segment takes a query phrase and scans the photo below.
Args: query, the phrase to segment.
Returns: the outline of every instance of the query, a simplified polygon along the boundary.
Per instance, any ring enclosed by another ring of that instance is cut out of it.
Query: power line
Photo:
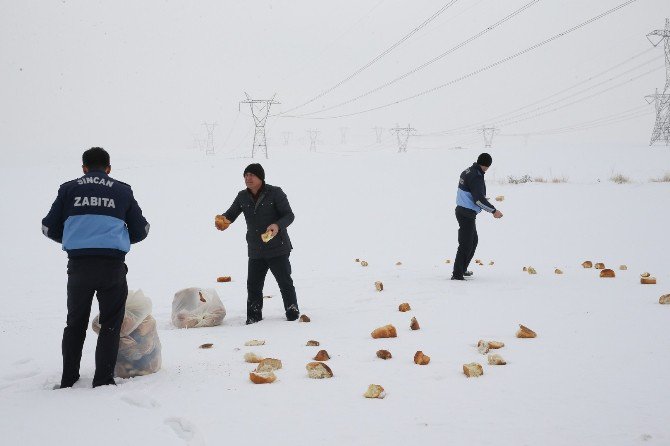
[[[361,67],[356,70],[351,74],[335,84],[331,87],[323,91],[307,101],[299,105],[278,114],[280,116],[303,107],[319,99],[342,85],[361,73],[391,52],[440,15],[451,6],[459,0],[451,0],[418,26],[388,48]]]
[[[334,116],[314,117],[310,117],[305,119],[336,119],[346,117],[354,116],[386,108],[418,98],[425,95],[433,93],[445,87],[452,85],[505,63],[527,53],[532,51],[569,34],[605,17],[610,14],[637,1],[638,0],[629,0],[625,2],[573,27],[554,35],[551,37],[488,65],[445,83],[406,97],[378,106],[358,111]]]

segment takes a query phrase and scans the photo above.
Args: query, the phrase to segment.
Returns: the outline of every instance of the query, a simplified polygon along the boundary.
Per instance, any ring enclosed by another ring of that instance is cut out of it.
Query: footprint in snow
[[[177,436],[184,440],[189,442],[189,444],[204,444],[201,436],[196,426],[187,419],[182,417],[172,417],[164,419],[164,423],[171,427]]]
[[[23,365],[33,361],[33,358],[27,357],[25,358],[23,358],[14,362],[13,365]]]
[[[40,370],[37,368],[33,369],[20,371],[16,371],[8,373],[2,376],[5,380],[16,381],[36,376],[40,373]]]
[[[121,400],[125,402],[130,405],[137,407],[142,408],[152,409],[160,407],[160,404],[154,399],[148,395],[144,394],[127,394],[122,396],[121,395]]]

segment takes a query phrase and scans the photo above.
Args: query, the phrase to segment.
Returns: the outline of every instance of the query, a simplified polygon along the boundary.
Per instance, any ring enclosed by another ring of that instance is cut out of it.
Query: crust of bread
[[[518,338],[535,338],[537,335],[534,331],[525,326],[520,324],[519,327],[520,327],[516,334],[517,339]]]
[[[382,327],[375,329],[371,334],[372,338],[376,339],[383,338],[393,338],[397,337],[397,330],[393,325],[389,324]]]
[[[264,372],[252,371],[249,375],[250,380],[255,384],[265,384],[274,382],[276,379],[276,375],[271,371]]]
[[[593,267],[593,263],[591,261],[587,260],[582,263],[582,267],[585,268],[591,268]]]
[[[641,284],[656,284],[656,278],[654,277],[648,276],[650,277],[641,277]]]
[[[308,373],[308,377],[313,379],[317,379],[332,378],[333,374],[332,370],[325,364],[321,362],[309,362],[306,366]]]
[[[410,326],[411,330],[419,330],[420,328],[420,326],[416,318],[414,317],[413,316],[410,322]]]
[[[313,359],[316,361],[326,361],[330,359],[331,359],[329,355],[326,350],[320,350],[315,356]]]
[[[387,350],[379,350],[376,352],[376,356],[381,359],[385,360],[393,358],[392,357],[392,353]]]
[[[473,362],[474,363],[464,364],[463,367],[463,372],[468,378],[471,377],[478,377],[482,375],[483,375],[483,369],[481,365]]]
[[[429,364],[430,360],[429,356],[422,353],[424,352],[421,351],[417,351],[414,356],[414,363],[418,365],[425,365]]]
[[[369,384],[367,391],[362,395],[367,398],[372,398],[383,399],[385,396],[385,392],[384,388],[380,385],[373,384]]]
[[[599,276],[602,278],[614,278],[615,276],[615,272],[611,269],[602,269],[600,272]]]
[[[399,311],[402,312],[406,312],[411,310],[409,303],[401,303],[398,308]]]

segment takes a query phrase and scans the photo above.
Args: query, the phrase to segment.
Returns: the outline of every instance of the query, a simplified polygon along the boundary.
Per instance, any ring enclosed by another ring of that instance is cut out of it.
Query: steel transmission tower
[[[484,138],[485,147],[488,148],[492,147],[493,137],[495,134],[499,132],[499,129],[498,129],[494,127],[483,127],[480,129],[478,129],[478,133],[482,134]]]
[[[265,126],[271,105],[281,103],[274,100],[276,94],[269,100],[265,100],[253,99],[245,92],[247,99],[246,101],[242,101],[238,104],[250,104],[250,107],[255,126],[255,130],[252,151],[252,158],[255,157],[256,151],[262,151],[265,155],[266,158],[268,158]]]
[[[650,144],[651,145],[658,141],[665,142],[666,145],[670,145],[670,19],[666,18],[665,25],[665,29],[652,31],[646,36],[653,46],[657,46],[664,41],[666,73],[666,81],[663,93],[659,94],[657,89],[655,95],[650,95],[645,97],[648,103],[655,102],[656,114],[656,121],[652,134]]]
[[[211,123],[206,123],[206,122],[201,125],[205,126],[207,133],[206,146],[205,144],[206,151],[206,155],[215,155],[214,140],[214,129],[217,125],[217,122]]]
[[[407,151],[407,147],[409,136],[417,130],[413,128],[409,125],[405,128],[400,128],[398,124],[396,124],[396,128],[390,129],[391,132],[395,132],[397,137],[398,147],[398,153],[405,152]]]
[[[376,127],[373,128],[376,134],[376,143],[378,143],[378,144],[382,142],[382,133],[384,129],[381,127],[376,126]]]
[[[316,146],[318,141],[318,136],[320,132],[319,130],[306,130],[309,134],[310,138],[310,152],[316,152]]]
[[[292,135],[292,132],[288,131],[284,131],[286,132],[282,132],[283,139],[284,141],[284,145],[288,145],[289,143],[290,136]]]
[[[340,127],[340,129],[341,139],[340,144],[346,144],[346,135],[349,128],[347,127]]]

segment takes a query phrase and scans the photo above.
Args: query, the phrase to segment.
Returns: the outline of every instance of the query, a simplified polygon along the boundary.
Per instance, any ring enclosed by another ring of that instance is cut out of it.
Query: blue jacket
[[[482,210],[492,213],[496,211],[495,207],[486,199],[486,188],[484,178],[485,173],[477,163],[473,163],[473,165],[465,170],[460,175],[456,201],[457,205],[474,211],[478,214]]]
[[[130,245],[141,241],[147,237],[150,225],[144,217],[129,185],[109,177],[104,171],[94,170],[75,180],[62,184],[48,214],[42,221],[42,231],[44,235],[62,245],[62,249],[68,253],[68,257],[91,255],[98,255],[125,258],[125,254],[130,251]]]

